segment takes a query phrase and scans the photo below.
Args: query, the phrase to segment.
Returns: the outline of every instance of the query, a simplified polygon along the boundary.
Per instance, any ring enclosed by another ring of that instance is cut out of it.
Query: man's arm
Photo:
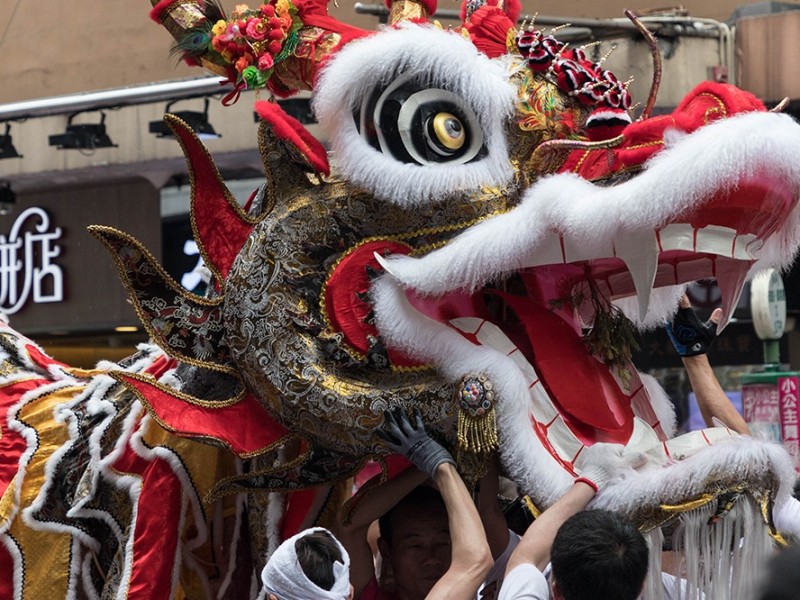
[[[479,514],[462,480],[452,463],[442,463],[437,469],[435,481],[446,506],[451,539],[451,564],[447,571],[426,596],[426,600],[472,600],[493,563],[492,557]]]
[[[718,419],[729,428],[741,434],[750,435],[749,427],[741,415],[733,405],[720,385],[711,367],[706,354],[716,337],[716,329],[722,314],[721,308],[714,310],[708,321],[704,323],[699,320],[690,304],[688,297],[684,295],[681,299],[679,309],[673,321],[667,325],[667,332],[676,350],[680,355],[696,397],[699,409],[706,425],[710,427],[715,426],[714,419]]]
[[[550,551],[557,532],[560,527],[568,518],[584,509],[595,494],[594,488],[580,479],[562,497],[540,515],[529,527],[512,554],[508,563],[506,574],[521,564],[528,563],[533,564],[542,572],[550,560]]]
[[[493,455],[490,459],[486,474],[480,479],[476,496],[476,504],[486,535],[492,555],[495,560],[505,552],[509,542],[509,528],[502,509],[498,500],[500,471],[497,456]]]
[[[746,422],[725,393],[715,375],[706,354],[682,358],[691,385],[697,399],[698,406],[705,423],[709,427],[714,426],[714,418],[718,419],[730,429],[744,435],[751,435],[750,430]]]
[[[391,449],[406,456],[419,469],[429,475],[437,485],[446,507],[451,539],[451,564],[447,571],[426,596],[426,600],[473,600],[479,587],[492,565],[491,553],[478,512],[461,478],[455,468],[455,462],[449,452],[428,435],[418,411],[412,422],[402,410],[393,413],[385,412],[385,425],[379,434]]]
[[[585,508],[597,492],[609,481],[624,472],[642,464],[646,459],[645,455],[638,453],[625,453],[624,446],[618,444],[598,443],[582,450],[575,464],[580,476],[566,493],[540,515],[529,527],[511,557],[506,571],[506,575],[519,565],[527,563],[542,571],[550,561],[551,548],[558,530],[567,519]]]

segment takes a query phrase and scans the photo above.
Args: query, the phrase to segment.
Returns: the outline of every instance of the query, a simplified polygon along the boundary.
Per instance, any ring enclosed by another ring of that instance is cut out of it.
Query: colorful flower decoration
[[[222,14],[220,19],[212,24],[201,44],[179,44],[179,48],[190,53],[204,54],[217,64],[229,69],[231,80],[241,87],[248,89],[264,88],[277,65],[294,51],[298,39],[297,32],[302,26],[296,5],[290,0],[271,0],[253,10],[246,4],[238,4],[228,16]],[[192,32],[195,40],[200,39],[197,32]]]

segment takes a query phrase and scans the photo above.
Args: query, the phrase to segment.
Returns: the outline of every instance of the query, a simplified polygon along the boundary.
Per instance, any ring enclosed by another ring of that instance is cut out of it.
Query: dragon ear
[[[284,98],[301,90],[311,90],[317,73],[324,60],[344,44],[369,32],[340,22],[327,14],[327,0],[268,0],[253,9],[241,4],[228,14],[215,0],[152,0],[151,18],[165,27],[176,41],[172,51],[190,64],[200,66],[227,79],[236,86],[236,91],[223,103],[234,101],[241,90],[266,88]]]

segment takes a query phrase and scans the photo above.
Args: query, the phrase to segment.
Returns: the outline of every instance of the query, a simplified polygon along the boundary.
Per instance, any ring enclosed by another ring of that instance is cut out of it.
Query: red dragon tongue
[[[607,365],[588,353],[586,345],[571,325],[547,308],[521,297],[501,294],[525,327],[532,350],[531,362],[566,424],[583,443],[590,445],[596,442],[626,443],[630,438],[633,428],[634,413],[631,407],[631,401],[637,390],[627,393],[623,391]]]

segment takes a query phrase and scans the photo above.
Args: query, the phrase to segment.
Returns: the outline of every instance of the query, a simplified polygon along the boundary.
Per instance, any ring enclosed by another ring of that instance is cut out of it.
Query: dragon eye
[[[459,118],[448,112],[440,112],[426,122],[425,132],[429,147],[436,152],[445,155],[450,155],[462,148],[465,142],[466,138],[465,130]]]
[[[439,88],[427,88],[409,74],[400,77],[387,87],[375,89],[361,108],[359,119],[359,130],[368,143],[380,151],[406,163],[426,164],[443,163],[454,165],[466,163],[485,156],[484,138],[479,120],[474,112],[460,96],[447,90]]]

